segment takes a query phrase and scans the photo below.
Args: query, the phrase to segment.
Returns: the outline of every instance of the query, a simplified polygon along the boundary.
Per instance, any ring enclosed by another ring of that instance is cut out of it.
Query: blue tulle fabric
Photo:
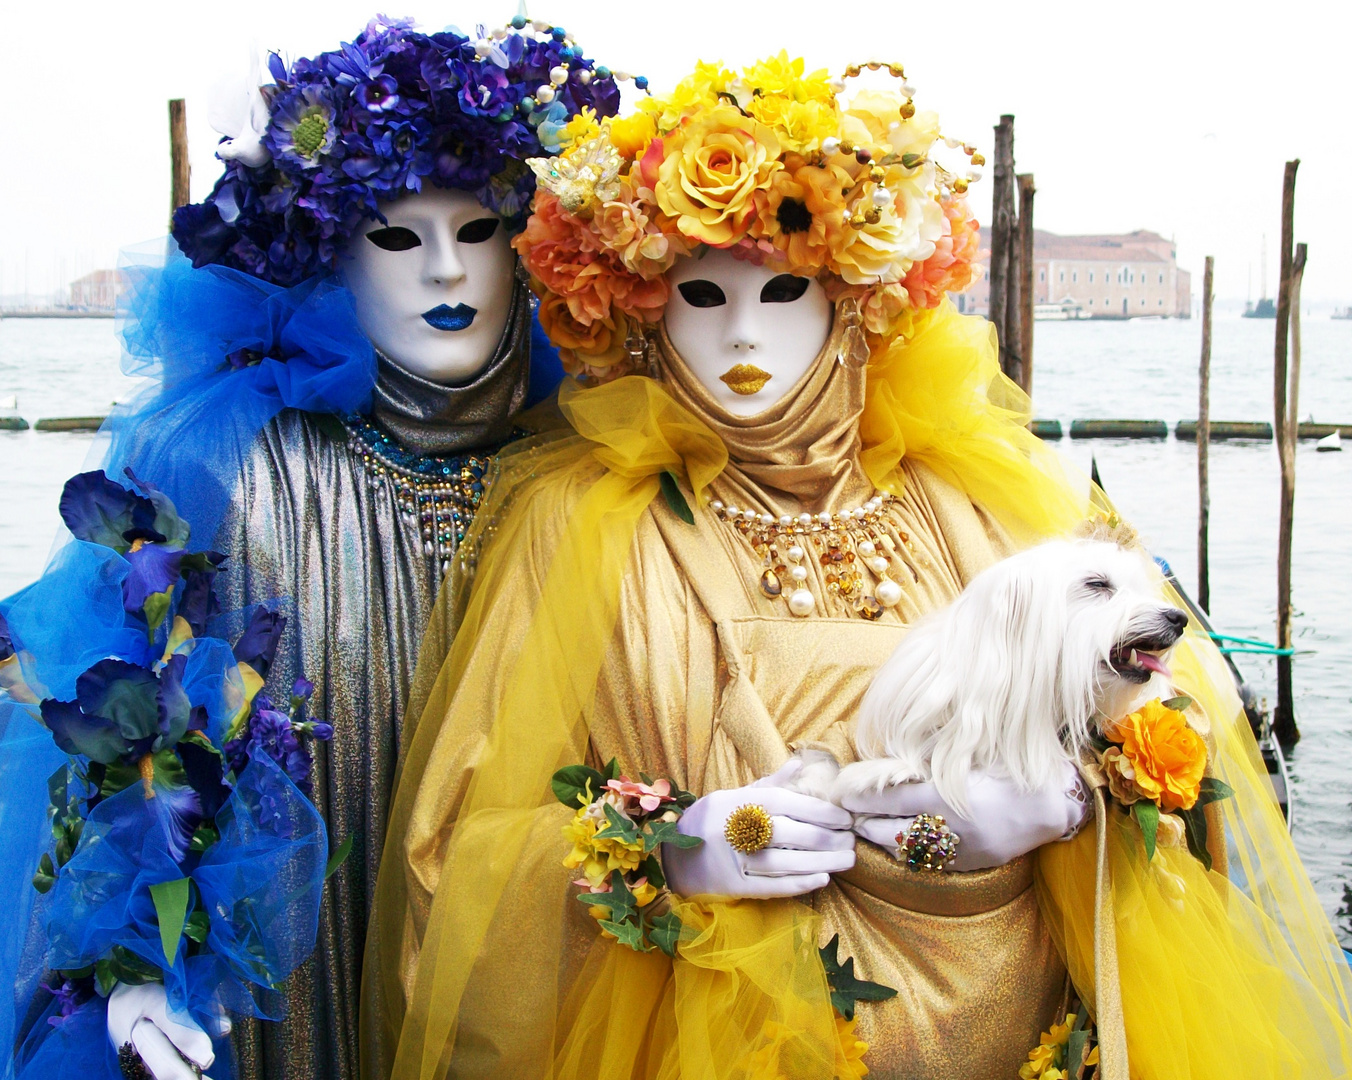
[[[218,265],[195,269],[174,247],[166,256],[153,251],[124,257],[125,292],[118,327],[124,350],[123,371],[155,380],[131,402],[116,409],[103,428],[112,437],[104,471],[116,476],[127,464],[166,492],[193,528],[200,547],[216,534],[257,433],[284,408],[339,414],[368,409],[376,377],[375,351],[358,323],[352,294],[334,276],[314,277],[288,290]]]

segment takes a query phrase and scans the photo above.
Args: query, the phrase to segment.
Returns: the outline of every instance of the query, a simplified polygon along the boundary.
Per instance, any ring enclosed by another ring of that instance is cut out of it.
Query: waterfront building
[[[1034,233],[1034,304],[1039,305],[1060,305],[1092,318],[1191,317],[1190,273],[1177,265],[1175,242],[1145,229],[1125,234],[1064,236],[1036,229]],[[986,313],[989,302],[988,275],[983,275],[968,294],[959,297],[961,311]],[[982,260],[989,265],[989,231],[982,228]]]
[[[113,311],[116,307],[118,297],[124,285],[120,271],[109,269],[101,269],[90,272],[69,284],[69,306],[74,309],[100,311]]]

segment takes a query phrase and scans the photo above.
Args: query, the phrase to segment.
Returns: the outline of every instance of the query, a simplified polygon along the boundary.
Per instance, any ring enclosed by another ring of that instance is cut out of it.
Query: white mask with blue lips
[[[502,337],[510,311],[516,257],[502,221],[468,192],[427,186],[422,192],[408,194],[381,207],[388,222],[370,221],[345,245],[343,265],[346,282],[355,297],[358,322],[377,349],[399,366],[434,383],[450,386],[471,382],[490,361]]]
[[[834,310],[821,285],[813,279],[795,276],[737,259],[725,250],[705,249],[703,257],[681,258],[667,274],[672,293],[664,313],[667,336],[686,366],[726,412],[739,417],[753,417],[772,407],[796,386],[821,352],[830,334]]]

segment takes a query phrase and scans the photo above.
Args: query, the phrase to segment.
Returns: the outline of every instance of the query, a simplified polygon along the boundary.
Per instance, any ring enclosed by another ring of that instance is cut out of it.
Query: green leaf
[[[604,781],[619,779],[621,771],[616,757],[612,757],[603,770],[603,775]]]
[[[221,838],[219,832],[211,822],[203,821],[196,829],[190,841],[189,850],[196,854],[202,854]]]
[[[1212,777],[1204,777],[1200,783],[1200,789],[1198,805],[1204,805],[1232,797],[1234,793],[1230,785],[1219,779]]]
[[[653,945],[667,955],[674,958],[683,932],[683,925],[678,916],[670,912],[652,918],[648,936]]]
[[[1183,695],[1179,695],[1163,701],[1162,706],[1166,708],[1181,712],[1185,711],[1193,705],[1193,699]]]
[[[152,636],[158,627],[163,623],[171,604],[174,590],[172,586],[162,592],[150,594],[143,605],[143,609],[148,625],[148,629]]]
[[[350,855],[353,847],[353,836],[349,833],[331,855],[327,863],[324,877],[326,881],[343,865]]]
[[[1066,1047],[1064,1069],[1068,1076],[1075,1077],[1080,1075],[1080,1070],[1088,1050],[1089,1031],[1085,1028],[1077,1028],[1071,1031]]]
[[[832,1006],[847,1021],[853,1019],[857,1001],[882,1001],[896,996],[898,990],[878,983],[857,979],[853,971],[854,961],[852,957],[842,963],[838,959],[839,934],[819,949],[831,995]]]
[[[910,169],[915,167],[923,161],[923,155],[912,153],[907,153],[902,155],[902,164],[904,168]]]
[[[580,806],[589,804],[605,784],[605,777],[595,769],[580,764],[563,768],[555,772],[551,780],[551,788],[557,799],[574,810]]]
[[[350,436],[338,416],[333,413],[314,412],[309,414],[308,421],[320,431],[334,441],[340,443],[345,444],[350,440]]]
[[[614,935],[618,943],[640,952],[652,951],[649,947],[645,947],[643,932],[641,927],[637,924],[626,920],[621,922],[607,920],[600,922],[600,926]]]
[[[96,989],[100,996],[107,998],[117,984],[117,977],[113,973],[111,960],[106,958],[98,961],[95,966],[95,973]]]
[[[109,962],[111,972],[116,980],[133,985],[137,985],[162,980],[162,972],[160,968],[147,962],[123,946],[114,946],[110,953]]]
[[[666,882],[660,861],[656,855],[650,853],[644,860],[641,865],[644,874],[652,885],[658,889],[665,888]]]
[[[1208,827],[1203,807],[1200,801],[1189,810],[1180,810],[1175,812],[1184,822],[1186,839],[1190,853],[1201,862],[1208,871],[1212,868],[1212,859],[1207,846],[1208,834]]]
[[[39,867],[32,879],[33,886],[41,895],[49,892],[56,882],[56,870],[50,854],[44,852],[39,862]]]
[[[1148,863],[1154,858],[1160,815],[1160,810],[1157,804],[1146,800],[1140,800],[1132,806],[1132,812],[1142,831]]]
[[[198,909],[188,916],[184,926],[184,934],[191,940],[199,944],[205,941],[210,929],[210,918],[206,910]]]
[[[644,830],[644,836],[645,852],[650,852],[656,849],[661,843],[668,842],[679,844],[675,837],[680,835],[678,831],[678,821],[664,821],[658,820],[647,823]]]
[[[168,966],[173,966],[186,919],[190,888],[189,878],[180,878],[155,884],[150,887],[151,897],[155,907],[163,949]]]
[[[661,491],[669,508],[680,520],[690,525],[694,525],[694,517],[690,507],[679,487],[677,479],[670,470],[663,472],[660,476]]]
[[[596,833],[594,839],[619,839],[628,844],[636,842],[639,838],[637,827],[634,822],[621,814],[611,804],[603,803],[602,807],[609,825]]]

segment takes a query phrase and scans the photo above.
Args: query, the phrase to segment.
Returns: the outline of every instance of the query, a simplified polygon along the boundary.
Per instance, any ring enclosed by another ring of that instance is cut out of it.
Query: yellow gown
[[[459,629],[448,656],[422,656],[428,705],[409,728],[368,945],[363,1000],[363,1068],[368,1077],[823,1077],[863,1075],[842,1052],[815,947],[836,932],[861,976],[899,989],[892,1001],[860,1005],[857,1032],[875,1077],[1010,1077],[1062,1004],[1066,965],[1089,997],[1110,975],[1121,982],[1098,998],[1107,1011],[1139,998],[1135,946],[1118,933],[1119,971],[1093,960],[1105,905],[1095,898],[1094,832],[1084,834],[1035,877],[1034,856],[979,874],[921,878],[861,841],[857,867],[805,901],[676,902],[694,937],[675,960],[633,953],[600,937],[562,866],[565,809],[548,795],[548,776],[564,763],[617,757],[626,770],[670,777],[696,793],[741,785],[778,767],[795,745],[821,742],[850,758],[849,723],[872,674],[916,617],[951,600],[972,576],[1021,542],[1067,529],[1088,511],[1034,440],[1013,426],[1015,398],[993,372],[988,331],[944,308],[906,344],[855,368],[841,327],[798,387],[755,424],[722,415],[661,339],[656,352],[662,383],[635,376],[592,391],[565,390],[560,403],[578,435],[539,437],[505,458],[444,602],[443,624]],[[761,561],[741,535],[701,507],[709,496],[776,514],[858,506],[878,483],[897,494],[887,524],[913,571],[899,607],[866,621],[810,567],[818,611],[802,620],[757,590]],[[1334,1061],[1351,1043],[1333,969],[1320,969],[1318,933],[1296,928],[1311,945],[1296,971],[1330,1028],[1320,1060]],[[1157,1063],[1178,1050],[1150,1037],[1132,1040],[1132,1076],[1166,1076]],[[677,473],[696,516],[692,527],[656,498],[660,471]],[[1126,1048],[1109,1036],[1105,1077],[1125,1080]],[[1168,946],[1196,925],[1163,926],[1149,947]],[[1107,917],[1121,927],[1133,911],[1109,908]],[[1204,957],[1215,941],[1202,933],[1196,949]],[[1184,1027],[1200,1022],[1181,1006]]]

